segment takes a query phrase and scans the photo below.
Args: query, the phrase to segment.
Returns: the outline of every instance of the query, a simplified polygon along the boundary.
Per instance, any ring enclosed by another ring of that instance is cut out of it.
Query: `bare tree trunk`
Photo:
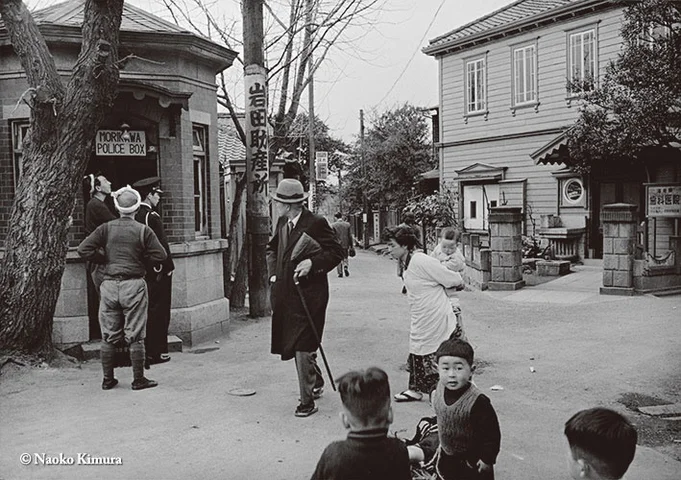
[[[245,299],[247,290],[248,270],[248,249],[245,244],[240,253],[234,282],[231,289],[230,303],[230,308],[241,308],[245,306]]]
[[[32,109],[29,134],[24,146],[24,169],[16,191],[5,244],[5,254],[0,269],[0,350],[50,357],[52,349],[52,323],[65,263],[67,236],[71,223],[71,216],[81,179],[89,159],[97,129],[114,101],[119,76],[118,65],[118,40],[123,0],[87,0],[82,31],[83,45],[67,88],[62,83],[46,44],[30,14],[21,0],[0,0],[0,13],[10,36],[11,41],[26,73],[31,95],[29,103]]]

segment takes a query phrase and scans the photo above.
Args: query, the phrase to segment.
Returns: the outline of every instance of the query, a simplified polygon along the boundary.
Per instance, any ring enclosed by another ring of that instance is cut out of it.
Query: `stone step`
[[[93,340],[80,346],[83,352],[83,360],[100,359],[100,340]],[[177,352],[182,352],[183,348],[182,340],[178,337],[174,335],[168,335],[168,353]]]

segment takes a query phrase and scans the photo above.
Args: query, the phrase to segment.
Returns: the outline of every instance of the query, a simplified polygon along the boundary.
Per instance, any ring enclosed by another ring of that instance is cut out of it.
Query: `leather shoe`
[[[295,415],[297,417],[307,417],[312,415],[318,411],[318,409],[314,403],[313,404],[305,406],[301,404],[296,408]]]
[[[113,378],[109,379],[104,379],[102,383],[102,389],[105,390],[109,390],[113,388],[118,384],[118,380],[116,378]]]
[[[132,390],[139,390],[156,387],[158,384],[156,381],[148,379],[145,377],[140,378],[142,379],[134,380],[132,383]]]

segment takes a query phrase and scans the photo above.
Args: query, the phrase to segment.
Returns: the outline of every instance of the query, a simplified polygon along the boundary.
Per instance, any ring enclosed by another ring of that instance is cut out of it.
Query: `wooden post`
[[[245,94],[246,102],[246,165],[247,185],[246,232],[249,251],[248,265],[249,277],[249,313],[251,317],[260,317],[269,315],[270,309],[267,293],[268,289],[267,280],[266,251],[270,230],[268,191],[269,177],[267,115],[267,73],[264,65],[263,42],[263,0],[244,0],[243,5]]]

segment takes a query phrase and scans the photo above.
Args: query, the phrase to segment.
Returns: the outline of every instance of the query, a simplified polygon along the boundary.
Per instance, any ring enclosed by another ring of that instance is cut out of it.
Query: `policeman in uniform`
[[[160,177],[155,176],[143,179],[134,183],[133,187],[139,191],[143,200],[135,218],[139,222],[149,226],[157,236],[167,253],[166,260],[155,266],[149,266],[146,277],[149,295],[148,318],[145,342],[146,358],[145,365],[148,369],[151,364],[165,363],[169,360],[167,338],[170,318],[172,283],[172,273],[174,269],[174,265],[160,215],[154,210],[160,202],[160,196],[163,192],[160,188]]]

